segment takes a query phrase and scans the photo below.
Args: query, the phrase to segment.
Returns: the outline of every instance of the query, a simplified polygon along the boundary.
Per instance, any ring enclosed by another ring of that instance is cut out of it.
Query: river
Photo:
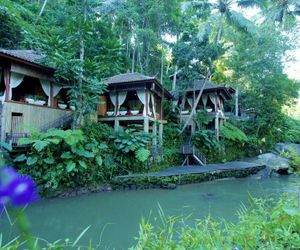
[[[233,222],[237,220],[237,211],[242,203],[247,205],[249,194],[255,197],[266,197],[273,196],[277,197],[286,192],[296,192],[295,183],[299,182],[299,178],[284,176],[283,177],[260,180],[252,178],[224,180],[181,186],[174,190],[166,190],[158,189],[131,191],[118,191],[80,196],[71,198],[42,200],[25,209],[31,223],[32,230],[36,236],[52,241],[68,238],[74,240],[87,226],[91,226],[80,242],[80,243],[86,246],[91,239],[94,246],[100,243],[100,249],[125,249],[134,244],[134,237],[138,235],[139,223],[142,217],[150,217],[153,222],[158,216],[158,207],[160,205],[166,215],[179,215],[186,216],[192,214],[191,218],[203,218],[209,215],[216,219],[224,218]],[[8,225],[6,217],[2,216],[0,220],[1,229],[5,229],[3,238],[10,237],[15,233]]]

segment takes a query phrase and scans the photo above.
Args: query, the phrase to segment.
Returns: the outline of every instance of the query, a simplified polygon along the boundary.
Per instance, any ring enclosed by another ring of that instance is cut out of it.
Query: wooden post
[[[117,131],[118,131],[119,127],[119,122],[118,118],[115,118],[114,123],[114,130]]]
[[[146,116],[148,116],[148,110],[149,106],[148,108],[149,100],[148,102],[149,98],[149,94],[147,89],[145,89],[146,102],[145,106],[146,104]]]
[[[159,143],[162,147],[163,143],[163,123],[160,122],[159,125]]]
[[[153,140],[153,145],[157,145],[157,125],[155,121],[154,121],[152,125],[152,132],[154,137]]]
[[[236,92],[235,105],[235,116],[238,117],[239,109],[238,104],[239,94],[239,90],[240,89],[236,88]]]
[[[215,132],[217,140],[219,141],[219,118],[218,113],[215,118]]]
[[[49,95],[50,101],[50,107],[54,107],[54,102],[53,97],[54,99],[53,94],[53,82],[50,82],[50,97]]]
[[[6,76],[5,80],[6,84],[6,90],[5,101],[9,101],[10,93],[10,70],[8,67],[6,70]]]
[[[150,118],[146,117],[144,119],[144,131],[147,133],[149,133],[149,119]]]
[[[113,115],[117,116],[119,111],[118,107],[119,105],[119,101],[118,92],[116,92],[116,101],[115,114]]]

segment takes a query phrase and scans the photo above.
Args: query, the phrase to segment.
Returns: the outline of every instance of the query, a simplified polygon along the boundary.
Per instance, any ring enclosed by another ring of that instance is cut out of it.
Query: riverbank
[[[135,174],[115,177],[108,183],[103,183],[98,186],[92,187],[85,187],[63,192],[60,192],[45,196],[48,198],[52,198],[59,197],[64,198],[77,196],[85,194],[114,191],[115,190],[124,190],[157,189],[161,188],[166,189],[175,189],[179,185],[197,183],[219,179],[228,178],[241,178],[256,174],[261,170],[265,168],[265,165],[257,163],[253,163],[240,161],[236,161],[232,162],[215,164],[209,164],[204,167],[196,165],[190,166],[177,166],[165,169],[160,171],[143,174]]]
[[[111,181],[112,189],[117,190],[143,189],[156,188],[160,188],[175,189],[177,185],[181,185],[209,181],[226,178],[243,178],[257,173],[261,170],[265,168],[265,165],[256,163],[237,161],[232,162],[215,164],[209,164],[204,167],[199,165],[187,166],[178,166],[169,168],[156,172],[144,174],[136,174],[116,177]]]

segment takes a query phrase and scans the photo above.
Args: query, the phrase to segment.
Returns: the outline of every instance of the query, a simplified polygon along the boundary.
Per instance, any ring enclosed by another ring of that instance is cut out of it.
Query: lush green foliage
[[[140,132],[135,128],[127,128],[129,129],[122,130],[115,134],[111,136],[112,141],[113,139],[114,146],[116,150],[115,153],[116,161],[120,162],[123,165],[127,167],[127,171],[139,171],[143,170],[143,163],[147,161],[147,160],[150,155],[149,147],[152,137],[151,135],[144,132]]]
[[[282,153],[282,156],[290,160],[290,166],[289,173],[294,173],[300,175],[300,156],[294,148],[289,149],[291,150]]]
[[[113,165],[108,165],[103,163],[107,148],[107,144],[100,144],[94,140],[87,140],[81,130],[50,130],[45,133],[33,133],[31,137],[20,140],[21,145],[25,144],[30,146],[30,150],[26,155],[22,154],[15,158],[15,162],[21,171],[32,176],[38,185],[42,185],[45,191],[50,191],[63,190],[67,188],[72,188],[80,186],[96,185],[103,181],[108,167],[112,169]]]
[[[232,124],[227,121],[220,129],[220,140],[218,141],[213,130],[205,129],[205,127],[196,131],[193,137],[193,142],[195,146],[203,152],[206,156],[209,162],[220,162],[229,161],[243,158],[246,155],[248,139],[244,132]]]
[[[232,124],[228,122],[227,122],[221,127],[220,132],[220,136],[223,140],[227,140],[231,141],[235,143],[247,142],[248,139],[244,132]]]
[[[282,129],[281,129],[283,133],[283,141],[295,143],[300,143],[300,121],[292,119],[288,117],[285,118],[285,123]]]
[[[198,111],[194,117],[194,120],[199,128],[202,128],[206,126],[211,122],[213,121],[213,118],[210,116],[209,116],[207,111],[203,109],[203,110]]]
[[[225,221],[218,222],[209,217],[204,220],[197,220],[194,226],[189,226],[185,221],[177,217],[166,218],[161,212],[161,226],[155,227],[145,220],[142,220],[137,245],[131,249],[229,249],[298,249],[300,246],[300,209],[294,196],[292,200],[287,198],[282,199],[276,204],[272,201],[264,201],[260,199],[251,199],[251,206],[247,208],[243,206],[239,213],[239,218],[238,222],[234,224]]]
[[[106,124],[93,121],[89,120],[91,119],[86,119],[83,126],[81,126],[81,129],[86,137],[92,140],[96,140],[99,143],[109,143],[110,139],[111,141],[110,135],[111,137],[114,133],[114,132],[113,128],[112,128]]]

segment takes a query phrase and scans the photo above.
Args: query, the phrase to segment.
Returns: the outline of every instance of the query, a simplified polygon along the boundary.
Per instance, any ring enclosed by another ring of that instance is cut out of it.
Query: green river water
[[[286,177],[274,178],[260,180],[252,178],[223,180],[211,182],[181,186],[174,190],[165,190],[159,189],[132,191],[119,191],[87,195],[71,198],[43,200],[25,209],[31,223],[32,230],[36,236],[52,241],[68,238],[74,240],[87,226],[91,226],[80,242],[83,246],[88,244],[90,238],[95,246],[100,242],[100,249],[125,249],[134,244],[134,237],[138,235],[139,223],[142,217],[148,217],[151,213],[151,218],[154,222],[158,216],[158,203],[162,207],[166,215],[180,215],[185,216],[192,214],[191,218],[203,218],[209,215],[217,219],[224,218],[234,222],[237,218],[237,211],[243,202],[246,206],[248,202],[249,193],[255,197],[263,197],[274,196],[276,197],[285,192],[296,192],[295,183],[300,182],[300,178]],[[2,216],[0,220],[1,230],[6,237],[11,237],[15,233],[8,224],[6,217]]]

